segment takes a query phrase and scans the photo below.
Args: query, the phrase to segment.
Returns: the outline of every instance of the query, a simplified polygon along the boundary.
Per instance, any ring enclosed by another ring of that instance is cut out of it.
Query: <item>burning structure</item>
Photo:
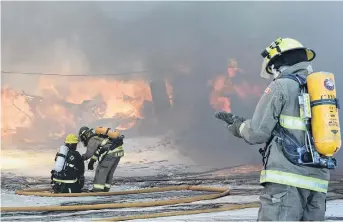
[[[24,92],[18,92],[5,86],[1,91],[2,101],[2,139],[19,134],[16,140],[20,138],[24,141],[29,142],[43,142],[50,139],[55,139],[63,137],[70,131],[77,131],[76,128],[82,125],[90,125],[106,118],[112,127],[122,130],[126,130],[134,126],[136,121],[143,118],[142,113],[142,108],[145,102],[151,101],[151,96],[148,84],[142,80],[130,81],[107,80],[96,78],[78,81],[77,84],[63,85],[64,89],[59,86],[54,79],[41,77],[38,85],[42,86],[40,89],[44,96],[29,95]],[[116,89],[113,94],[112,89]]]
[[[191,116],[192,107],[185,93],[173,93],[173,88],[179,89],[183,87],[179,82],[188,85],[187,79],[180,77],[171,82],[166,79],[159,81],[145,81],[139,78],[133,78],[129,80],[120,80],[107,77],[79,77],[78,81],[69,85],[58,79],[66,77],[57,77],[41,76],[38,80],[38,88],[42,96],[32,95],[6,87],[1,90],[2,102],[2,140],[9,140],[13,143],[47,143],[64,138],[68,132],[77,132],[78,128],[83,125],[97,126],[97,124],[104,125],[124,131],[136,128],[139,132],[146,131],[157,133],[172,129],[187,130],[186,124],[192,127]],[[238,62],[231,59],[228,64],[228,69],[226,73],[217,76],[209,85],[209,95],[204,98],[212,108],[212,112],[219,110],[231,111],[231,102],[237,100],[244,101],[249,93],[257,98],[261,91],[261,87],[255,86],[249,86],[247,82],[238,84],[234,83],[235,78],[242,74],[242,70],[238,68]],[[191,94],[190,100],[194,100]],[[65,78],[76,78],[73,76]],[[168,117],[172,118],[172,122]]]
[[[248,149],[248,145],[228,135],[223,126],[215,121],[212,114],[217,110],[231,111],[245,117],[250,117],[259,98],[259,94],[268,83],[260,79],[258,75],[261,63],[259,55],[266,42],[278,36],[293,36],[308,45],[312,45],[319,53],[315,68],[340,73],[340,67],[325,54],[339,55],[339,48],[331,44],[338,41],[342,36],[339,29],[331,36],[336,40],[320,44],[321,39],[327,39],[326,33],[333,31],[325,24],[335,24],[339,26],[341,8],[315,3],[297,3],[298,7],[284,3],[234,3],[185,3],[165,2],[145,3],[103,2],[66,2],[62,3],[46,2],[4,2],[2,10],[2,70],[8,71],[54,73],[91,73],[95,76],[77,77],[38,76],[2,74],[2,112],[2,139],[11,145],[20,140],[35,142],[39,140],[48,142],[60,137],[68,131],[73,131],[82,125],[90,124],[116,127],[136,135],[156,134],[168,131],[174,131],[174,138],[182,148],[180,150],[194,159],[212,164],[221,163],[226,166],[260,161],[260,156],[257,150]],[[315,13],[322,13],[325,6],[331,14],[323,17],[314,22],[310,17],[298,22],[305,8]],[[94,73],[118,73],[144,70],[148,72],[139,75],[117,76],[101,76]],[[266,9],[272,9],[269,16],[262,16]],[[275,24],[283,29],[271,29]],[[337,74],[337,82],[342,81],[341,77]],[[289,19],[284,19],[280,14],[287,15]],[[304,30],[305,25],[312,27]],[[230,159],[234,150],[235,156]]]

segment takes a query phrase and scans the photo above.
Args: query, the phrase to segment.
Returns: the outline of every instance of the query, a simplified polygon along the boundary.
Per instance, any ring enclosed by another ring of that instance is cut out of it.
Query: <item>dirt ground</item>
[[[223,201],[204,202],[197,204],[193,203],[141,209],[142,208],[130,208],[114,210],[106,210],[75,212],[41,212],[1,213],[1,221],[61,221],[65,220],[67,215],[68,220],[90,220],[93,218],[102,218],[142,214],[142,210],[146,210],[150,213],[215,208],[225,205],[236,203],[247,203],[258,202],[258,197],[263,189],[259,184],[259,172],[241,173],[232,173],[238,170],[226,169],[222,169],[199,173],[186,173],[176,174],[169,176],[163,175],[159,176],[127,177],[118,177],[114,179],[112,190],[141,189],[153,187],[159,187],[175,185],[197,185],[227,187],[231,188],[232,201]],[[178,198],[187,197],[195,195],[205,194],[207,192],[179,191],[119,196],[71,198],[65,199],[66,198],[36,197],[19,196],[13,194],[15,190],[36,187],[47,187],[50,180],[49,178],[30,177],[19,177],[9,173],[2,174],[1,186],[2,200],[1,199],[2,206],[7,206],[11,205],[22,206],[25,201],[27,205],[63,205],[96,204],[114,202],[118,203],[140,201],[149,201],[173,198]],[[333,173],[329,188],[328,200],[343,199],[343,190],[342,175]],[[343,217],[331,217],[326,218],[330,220],[343,220]],[[87,182],[86,186],[90,184],[92,178],[87,178]],[[239,197],[239,201],[233,198]]]

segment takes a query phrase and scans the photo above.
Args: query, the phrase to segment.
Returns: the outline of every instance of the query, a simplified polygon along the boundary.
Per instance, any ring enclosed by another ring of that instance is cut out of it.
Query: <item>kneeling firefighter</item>
[[[79,133],[79,137],[82,142],[87,149],[86,153],[82,155],[83,160],[87,160],[91,157],[88,167],[89,171],[94,169],[94,164],[97,160],[98,162],[93,183],[93,189],[90,191],[97,192],[108,192],[110,189],[112,183],[113,175],[117,167],[122,156],[124,156],[123,143],[124,136],[120,135],[119,131],[113,130],[107,128],[99,127],[95,128],[95,134],[91,128],[85,127],[80,127]]]
[[[279,38],[261,53],[264,58],[261,74],[264,78],[273,80],[265,90],[258,103],[252,118],[247,120],[227,112],[219,112],[215,114],[216,118],[227,122],[229,131],[235,136],[244,139],[249,145],[266,143],[265,147],[260,149],[263,159],[264,169],[261,173],[260,182],[264,187],[264,192],[260,197],[261,204],[258,216],[258,221],[277,221],[324,220],[326,207],[326,196],[330,176],[329,169],[336,168],[336,161],[333,155],[341,148],[341,136],[338,113],[339,105],[336,96],[336,87],[333,74],[324,72],[314,72],[310,63],[315,57],[315,51],[304,47],[296,40],[289,38]]]
[[[84,163],[80,153],[76,151],[77,145],[79,141],[77,135],[73,134],[69,134],[65,140],[65,144],[60,147],[60,151],[56,154],[55,161],[55,166],[51,173],[51,178],[53,186],[53,191],[56,193],[80,193],[84,185]]]

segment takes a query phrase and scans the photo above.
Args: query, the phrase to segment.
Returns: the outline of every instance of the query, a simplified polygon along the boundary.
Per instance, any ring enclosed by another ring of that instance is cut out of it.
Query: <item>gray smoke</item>
[[[86,2],[2,2],[2,69],[29,72],[51,72],[68,71],[90,73],[110,73],[143,70],[150,70],[144,77],[149,80],[161,79],[167,77],[173,80],[174,92],[182,96],[184,107],[182,111],[187,120],[178,125],[169,125],[182,136],[180,141],[186,154],[207,164],[224,166],[242,164],[261,161],[256,147],[251,147],[227,133],[224,125],[213,118],[214,110],[210,107],[208,99],[211,89],[206,85],[208,80],[213,79],[216,74],[226,73],[227,58],[237,58],[240,67],[248,74],[247,82],[258,83],[265,87],[268,83],[258,78],[262,59],[259,53],[271,42],[279,36],[296,38],[305,45],[314,49],[318,54],[313,64],[314,68],[335,73],[337,86],[343,82],[340,67],[340,57],[343,50],[341,43],[343,36],[343,2],[304,2]],[[19,88],[28,88],[28,84],[34,85],[35,77],[5,75],[3,82]],[[252,116],[256,102],[241,106],[244,102],[236,101],[233,111],[246,117]],[[71,64],[62,70],[55,69],[62,66],[58,63],[50,64],[53,59],[55,63],[59,58],[63,60],[67,59]],[[184,75],[178,67],[186,66],[190,71],[191,75]],[[343,89],[338,87],[338,96],[343,98]],[[339,152],[339,159],[343,162],[343,152]],[[171,122],[178,122],[176,115]],[[123,78],[132,78],[132,76],[124,76]]]

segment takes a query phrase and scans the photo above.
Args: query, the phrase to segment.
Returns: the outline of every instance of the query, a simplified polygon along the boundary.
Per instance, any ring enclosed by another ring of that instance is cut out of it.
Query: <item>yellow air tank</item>
[[[336,88],[334,76],[332,73],[322,72],[314,72],[307,76],[307,86],[308,92],[310,96],[312,117],[311,121],[312,129],[312,134],[314,141],[316,150],[321,154],[330,157],[334,155],[341,147],[341,133],[340,129],[339,116],[336,97]]]
[[[95,127],[95,132],[96,134],[107,135],[109,138],[114,139],[118,138],[120,136],[120,132],[116,130],[111,130],[111,128],[109,128],[97,127],[96,129]]]

